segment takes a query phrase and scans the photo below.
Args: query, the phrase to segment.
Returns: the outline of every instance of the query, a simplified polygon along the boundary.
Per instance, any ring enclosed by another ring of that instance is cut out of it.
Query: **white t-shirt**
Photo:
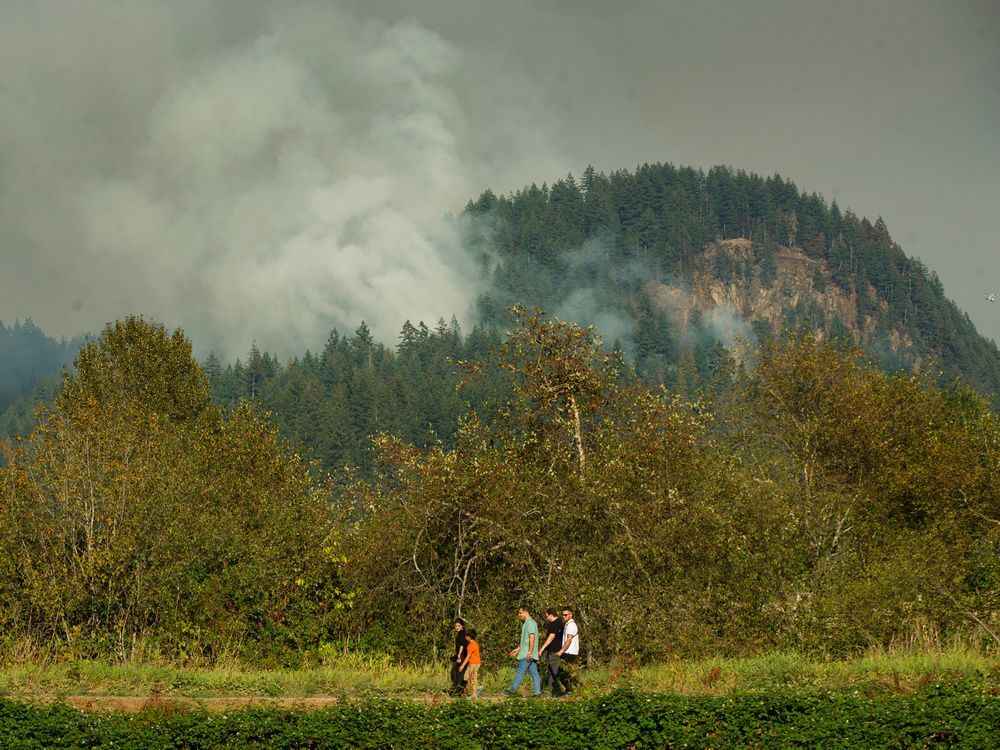
[[[579,641],[578,628],[575,620],[571,619],[565,623],[563,631],[563,637],[562,644],[565,644],[568,637],[572,635],[572,640],[568,646],[563,650],[564,655],[579,655]]]

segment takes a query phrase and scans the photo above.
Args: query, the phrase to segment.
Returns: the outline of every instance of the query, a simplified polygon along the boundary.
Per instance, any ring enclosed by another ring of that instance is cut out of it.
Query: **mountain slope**
[[[748,338],[804,325],[827,334],[852,337],[891,371],[933,362],[947,379],[959,377],[991,398],[1000,391],[1000,352],[945,295],[939,278],[918,260],[906,256],[880,218],[874,224],[813,193],[800,192],[793,182],[718,166],[706,172],[667,164],[646,165],[605,175],[588,168],[579,182],[573,177],[499,197],[488,190],[467,206],[463,216],[469,245],[493,281],[494,291],[480,300],[480,313],[486,321],[502,319],[504,306],[514,301],[538,306],[581,323],[592,323],[634,355],[638,370],[647,378],[675,384],[684,358],[693,356],[703,376],[711,365],[706,353],[736,333]]]
[[[465,336],[455,321],[431,327],[404,322],[395,348],[376,342],[363,322],[351,337],[334,332],[320,354],[305,353],[285,364],[253,346],[245,359],[228,365],[211,356],[205,364],[217,399],[227,404],[253,398],[274,415],[284,434],[330,469],[346,461],[371,470],[370,436],[387,430],[420,447],[453,440],[458,415],[467,403],[475,409],[503,397],[503,379],[456,391],[462,375],[450,361],[483,359],[501,341],[509,304],[518,302],[600,330],[609,345],[620,344],[640,378],[691,396],[711,377],[727,346],[739,338],[751,342],[785,329],[807,326],[827,336],[857,341],[890,372],[935,363],[947,381],[959,376],[999,405],[1000,356],[994,343],[979,336],[969,319],[945,296],[939,280],[918,261],[905,256],[880,220],[872,224],[777,177],[764,178],[719,167],[705,173],[664,164],[604,176],[588,170],[580,182],[572,178],[500,198],[487,191],[460,217],[468,246],[492,281],[492,292],[479,300],[477,325]],[[24,434],[32,428],[35,403],[50,399],[58,381],[48,379],[32,392],[19,380],[20,395],[0,417],[0,435]],[[14,328],[8,337],[42,342],[46,352],[55,344],[36,329]],[[26,344],[8,357],[8,364],[23,361],[32,349]]]

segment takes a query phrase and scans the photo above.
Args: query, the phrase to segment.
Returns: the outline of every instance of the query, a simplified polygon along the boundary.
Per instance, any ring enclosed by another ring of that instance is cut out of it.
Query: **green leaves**
[[[0,598],[9,605],[0,615],[3,627],[57,646],[72,655],[112,654],[127,659],[140,639],[154,639],[166,652],[186,656],[243,648],[275,652],[317,643],[330,629],[336,609],[349,599],[337,574],[343,558],[325,551],[334,526],[325,495],[313,484],[308,467],[284,445],[265,416],[246,403],[229,414],[208,403],[208,384],[181,331],[169,334],[159,325],[132,318],[107,327],[103,336],[80,351],[77,375],[67,374],[54,408],[0,472]]]
[[[779,647],[842,655],[875,644],[887,646],[921,634],[921,643],[956,632],[990,641],[999,630],[1000,535],[996,475],[1000,425],[982,401],[967,393],[946,391],[917,376],[886,376],[852,350],[805,335],[770,342],[724,374],[712,404],[690,404],[665,392],[618,384],[613,361],[586,330],[515,308],[520,323],[502,348],[499,366],[511,375],[513,399],[493,415],[464,418],[452,448],[415,449],[396,439],[377,440],[384,472],[374,485],[353,484],[346,505],[361,510],[347,539],[350,587],[361,590],[354,627],[399,627],[416,653],[429,654],[456,612],[472,618],[485,636],[484,653],[501,659],[514,608],[525,600],[536,609],[575,602],[591,654],[599,658],[656,659],[668,656],[750,652]],[[413,619],[436,624],[411,635]]]
[[[155,413],[173,421],[182,421],[196,415],[209,401],[210,385],[201,368],[192,357],[191,344],[180,329],[169,335],[164,326],[138,317],[130,317],[107,325],[100,338],[85,345],[74,361],[76,373],[65,373],[62,391],[57,398],[57,408],[67,412],[93,404],[123,406],[133,404],[145,411]]]
[[[129,748],[182,746],[187,748],[250,747],[434,747],[442,750],[548,748],[615,750],[619,748],[707,747],[994,747],[1000,730],[1000,698],[986,694],[979,683],[932,685],[912,695],[859,695],[853,692],[781,693],[750,693],[721,698],[656,695],[623,691],[586,700],[471,702],[457,701],[435,706],[391,701],[350,703],[320,710],[247,709],[217,715],[203,711],[145,711],[138,715],[77,711],[62,705],[34,706],[0,701],[0,731],[16,749],[106,746]]]
[[[753,652],[777,647],[840,656],[866,647],[913,643],[929,648],[951,636],[994,642],[1000,633],[1000,423],[984,402],[968,391],[941,388],[921,376],[885,376],[853,350],[805,334],[772,341],[722,371],[710,404],[620,380],[617,355],[604,352],[592,331],[515,308],[518,321],[495,361],[478,368],[478,380],[501,377],[509,400],[482,416],[469,407],[449,444],[423,440],[415,445],[385,432],[374,441],[372,473],[344,471],[327,483],[284,442],[256,402],[238,402],[231,411],[208,403],[205,381],[182,334],[136,318],[114,325],[81,353],[80,363],[31,437],[12,449],[0,475],[0,628],[52,644],[67,656],[130,655],[143,638],[182,658],[239,650],[252,658],[288,661],[324,642],[347,640],[409,658],[431,659],[445,646],[452,616],[463,615],[478,627],[487,663],[502,658],[515,634],[514,607],[575,606],[586,650],[596,659],[653,660],[671,656]],[[382,357],[361,332],[342,346],[359,363],[343,386],[357,395],[375,379]],[[319,430],[334,416],[392,423],[398,417],[369,389],[371,410],[319,411],[304,428]],[[413,341],[458,342],[458,329],[442,324],[435,335],[410,330]],[[410,341],[397,359],[414,364],[424,350]]]

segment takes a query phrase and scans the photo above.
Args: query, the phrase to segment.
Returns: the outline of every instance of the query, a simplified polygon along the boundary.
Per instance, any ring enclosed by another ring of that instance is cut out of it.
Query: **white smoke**
[[[600,278],[610,276],[618,285],[634,285],[652,277],[652,270],[642,261],[621,262],[612,258],[613,237],[602,234],[588,240],[565,256],[564,282],[569,284],[569,292],[551,313],[553,317],[572,322],[584,327],[593,325],[606,347],[610,349],[617,341],[629,356],[635,357],[634,337],[635,321],[620,307],[621,299],[607,299],[607,293],[600,297],[595,289],[608,283]]]
[[[741,344],[755,341],[756,337],[745,318],[741,315],[726,301],[704,312],[703,325],[714,338],[724,344],[727,348],[732,349]]]
[[[68,336],[130,313],[142,313],[188,329],[202,352],[211,347],[230,357],[244,350],[251,339],[286,354],[321,345],[331,327],[350,330],[364,318],[382,340],[392,341],[403,321],[466,315],[479,291],[453,222],[443,219],[486,185],[476,182],[491,169],[491,144],[508,143],[501,120],[483,128],[482,111],[472,123],[458,91],[468,89],[469,62],[447,39],[414,21],[383,22],[351,14],[330,4],[185,3],[90,3],[4,4],[0,15],[0,248],[7,268],[0,291],[0,318],[32,316],[45,330]],[[538,142],[533,153],[503,153],[506,168],[521,159],[537,162]],[[495,102],[498,108],[521,113],[516,102]],[[516,114],[510,127],[521,127],[526,115]]]

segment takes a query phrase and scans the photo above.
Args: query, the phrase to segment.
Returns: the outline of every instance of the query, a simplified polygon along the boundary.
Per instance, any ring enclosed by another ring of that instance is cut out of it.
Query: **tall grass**
[[[447,677],[442,667],[433,665],[397,666],[377,658],[354,656],[309,669],[261,669],[235,663],[198,668],[143,662],[116,664],[95,660],[85,660],[61,664],[25,664],[0,671],[0,695],[52,695],[81,694],[106,695],[140,695],[154,693],[195,697],[233,696],[304,697],[319,695],[369,696],[377,694],[418,694],[439,690]]]
[[[793,653],[778,652],[750,658],[710,659],[699,661],[678,661],[637,668],[626,680],[637,688],[659,692],[720,695],[737,692],[782,688],[803,689],[831,689],[855,686],[870,689],[891,689],[897,692],[909,692],[919,685],[932,680],[953,680],[991,675],[1000,678],[1000,655],[955,646],[947,649],[928,651],[878,649],[853,659],[821,661]]]
[[[448,687],[447,664],[398,665],[385,658],[340,651],[327,655],[325,663],[308,669],[260,669],[231,660],[200,668],[144,661],[122,664],[86,660],[67,663],[23,663],[0,669],[0,695],[31,697],[78,695],[138,696],[154,693],[199,698],[242,696],[296,698],[331,696],[349,699],[379,697],[422,697],[441,693]],[[956,646],[947,649],[924,651],[898,649],[874,651],[854,659],[823,661],[792,653],[775,652],[755,657],[680,660],[639,667],[617,664],[583,671],[582,693],[597,693],[619,687],[687,695],[722,695],[749,691],[833,689],[853,686],[867,690],[891,690],[906,693],[929,681],[980,677],[1000,681],[1000,655]],[[512,664],[485,664],[483,679],[487,692],[497,692],[508,685],[513,675]]]

